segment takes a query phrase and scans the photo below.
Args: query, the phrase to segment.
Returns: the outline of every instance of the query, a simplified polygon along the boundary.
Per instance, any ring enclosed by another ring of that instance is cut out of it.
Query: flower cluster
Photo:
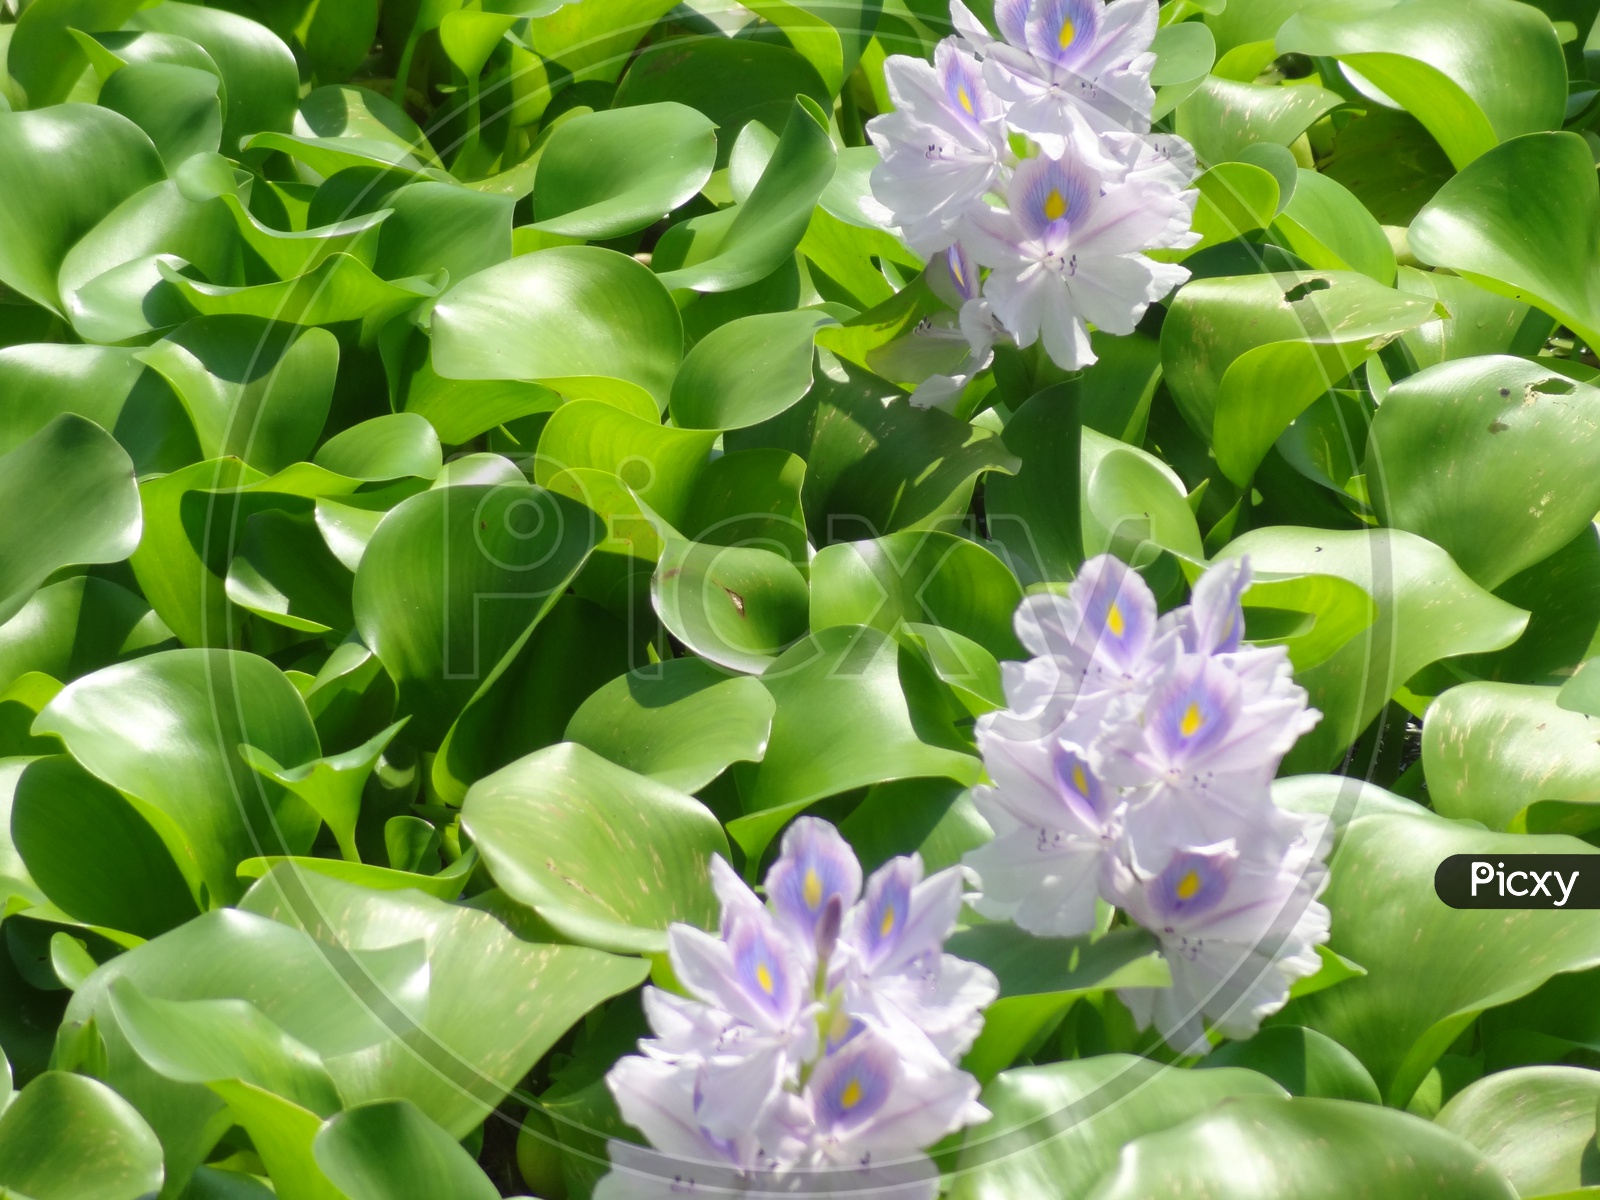
[[[1320,717],[1294,682],[1285,649],[1244,646],[1241,598],[1251,579],[1247,561],[1230,559],[1211,567],[1196,583],[1191,604],[1159,618],[1155,600],[1141,576],[1110,555],[1088,561],[1066,594],[1032,595],[1017,612],[1017,633],[1034,658],[1005,666],[1006,709],[981,718],[976,732],[992,784],[975,790],[975,801],[997,836],[965,859],[983,878],[978,912],[1044,936],[1077,936],[1096,928],[1098,901],[1111,904],[1157,936],[1172,970],[1173,988],[1121,993],[1143,1027],[1153,1020],[1170,1045],[1185,1053],[1208,1049],[1203,1016],[1228,1037],[1248,1037],[1286,1000],[1290,983],[1319,969],[1315,946],[1328,936],[1328,911],[1316,898],[1326,881],[1320,825],[1275,806],[1269,788],[1281,758]]]
[[[895,1200],[929,1200],[937,1193],[937,1171],[922,1150],[950,1132],[986,1119],[975,1080],[954,1065],[982,1028],[981,1011],[998,993],[990,971],[942,952],[962,903],[964,874],[958,867],[925,878],[917,856],[893,859],[864,882],[855,854],[831,825],[808,817],[792,824],[766,880],[764,904],[721,859],[712,860],[713,881],[724,909],[718,935],[677,924],[669,930],[669,960],[691,999],[647,988],[643,1000],[654,1036],[614,1066],[607,1078],[625,1119],[647,1137],[654,1151],[618,1140],[610,1145],[612,1172],[596,1187],[596,1200],[646,1197],[859,1194]]]
[[[987,363],[996,337],[1005,333],[1025,347],[1040,339],[1056,364],[1073,370],[1094,362],[1087,324],[1113,334],[1130,334],[1147,307],[1189,277],[1181,266],[1152,261],[1143,251],[1192,246],[1194,154],[1177,136],[1150,134],[1157,0],[996,0],[995,16],[1002,38],[993,38],[959,0],[951,0],[956,34],[938,44],[933,65],[904,55],[888,58],[884,75],[896,109],[867,123],[882,160],[871,176],[874,195],[911,246],[935,257],[935,289],[961,311],[961,325],[973,352],[955,376],[938,376],[919,389],[918,404],[944,403]]]

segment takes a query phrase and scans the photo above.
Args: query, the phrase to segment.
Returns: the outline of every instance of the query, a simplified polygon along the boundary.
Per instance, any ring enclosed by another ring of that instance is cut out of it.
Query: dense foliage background
[[[1597,1185],[1600,912],[1451,911],[1433,897],[1434,866],[1450,853],[1590,852],[1600,821],[1600,668],[1583,668],[1600,633],[1600,218],[1597,0],[1167,0],[1155,44],[1156,125],[1192,142],[1202,166],[1187,282],[1080,373],[1007,345],[941,409],[912,406],[908,393],[968,355],[945,296],[869,198],[888,55],[928,56],[952,27],[936,0],[545,0],[6,1],[0,9],[0,712],[0,1047],[0,1193],[39,1200],[588,1196],[623,1125],[602,1076],[641,1036],[640,984],[671,986],[665,927],[715,924],[711,855],[758,879],[786,822],[803,811],[835,821],[868,869],[909,851],[942,868],[989,838],[967,790],[983,778],[972,722],[1002,705],[999,662],[1024,657],[1011,618],[1026,591],[1060,586],[1102,551],[1130,561],[1171,608],[1206,562],[1249,554],[1248,638],[1285,647],[1322,721],[1289,755],[1275,798],[1336,826],[1324,965],[1260,1034],[1195,1060],[1137,1029],[1114,988],[1162,985],[1167,967],[1140,930],[1054,942],[974,919],[949,948],[994,970],[1002,992],[966,1061],[994,1118],[940,1149],[953,1197],[1540,1197]]]

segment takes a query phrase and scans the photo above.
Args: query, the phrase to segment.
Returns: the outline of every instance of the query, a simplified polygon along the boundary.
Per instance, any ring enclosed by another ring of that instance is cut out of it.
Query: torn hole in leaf
[[[1574,393],[1576,389],[1576,385],[1572,380],[1558,376],[1553,376],[1529,385],[1527,392],[1528,402],[1532,402],[1535,394],[1552,395],[1568,395]]]
[[[1284,295],[1285,301],[1292,304],[1304,299],[1312,293],[1325,290],[1331,287],[1331,281],[1324,278],[1312,278],[1289,289]]]

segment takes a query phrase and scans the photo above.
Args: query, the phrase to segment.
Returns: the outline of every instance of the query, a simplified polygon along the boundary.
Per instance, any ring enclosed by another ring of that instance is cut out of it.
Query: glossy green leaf
[[[1275,1100],[1245,1096],[1175,1128],[1143,1137],[1128,1146],[1116,1167],[1091,1194],[1097,1200],[1160,1200],[1215,1192],[1244,1200],[1329,1200],[1358,1194],[1390,1200],[1514,1200],[1516,1193],[1509,1182],[1466,1142],[1416,1117],[1367,1104],[1325,1099]]]
[[[1203,236],[1190,253],[1236,238],[1269,225],[1280,210],[1280,184],[1272,174],[1263,168],[1244,162],[1218,162],[1194,181],[1199,194],[1193,220],[1193,228]]]
[[[1600,414],[1600,390],[1523,360],[1487,355],[1439,365],[1405,379],[1391,388],[1373,421],[1365,469],[1376,512],[1383,523],[1417,533],[1449,551],[1461,568],[1485,587],[1493,588],[1557,551],[1587,526],[1600,506],[1600,483],[1591,467],[1595,423]],[[1424,465],[1442,461],[1451,462],[1453,470],[1441,473]]]
[[[1396,271],[1395,253],[1381,227],[1356,196],[1338,182],[1322,174],[1301,168],[1292,193],[1272,226],[1284,245],[1316,270],[1354,270],[1388,286],[1394,286]]]
[[[23,88],[31,108],[38,109],[64,102],[88,64],[88,59],[72,37],[70,30],[100,31],[118,29],[139,6],[137,0],[39,0],[18,16],[6,64],[7,70]]]
[[[815,311],[799,310],[739,317],[711,332],[690,351],[672,384],[670,415],[679,427],[699,429],[729,429],[747,427],[772,418],[800,400],[812,387],[813,346],[817,329],[833,323],[832,318]]]
[[[1537,1197],[1572,1191],[1599,1182],[1592,1160],[1597,1103],[1600,1099],[1600,1076],[1591,1070],[1557,1066],[1520,1069],[1496,1073],[1468,1086],[1448,1103],[1435,1120],[1443,1128],[1475,1146],[1499,1170],[1509,1178],[1520,1196]]]
[[[1402,290],[1436,298],[1451,314],[1449,318],[1424,324],[1402,335],[1402,341],[1419,368],[1455,359],[1480,355],[1524,353],[1537,350],[1534,339],[1542,343],[1550,318],[1539,312],[1530,312],[1529,306],[1481,287],[1457,275],[1404,266],[1398,269],[1396,285]]]
[[[1494,292],[1534,305],[1563,321],[1588,342],[1600,342],[1600,286],[1580,265],[1592,260],[1600,244],[1600,198],[1591,154],[1575,135],[1555,133],[1517,137],[1475,159],[1420,211],[1408,231],[1408,241],[1417,257],[1433,266],[1447,267]]]
[[[299,72],[289,47],[266,26],[232,12],[169,0],[138,10],[127,23],[134,28],[184,37],[200,45],[218,67],[229,99],[224,121],[222,151],[231,155],[246,135],[269,130],[287,131],[291,126],[299,98]]]
[[[1081,425],[1086,388],[1080,380],[1047,389],[1024,402],[1006,425],[1005,444],[1022,464],[1016,475],[991,474],[986,482],[985,505],[989,533],[1002,557],[1023,584],[1070,578],[1083,558],[1083,520],[1073,509],[1079,489],[1066,485],[1079,471],[1081,459]]]
[[[681,523],[684,532],[695,540],[719,545],[755,547],[781,554],[805,571],[810,555],[802,499],[806,463],[796,455],[778,449],[762,448],[723,454],[713,459],[698,475]]]
[[[1419,815],[1359,815],[1343,832],[1325,900],[1333,915],[1332,949],[1366,966],[1368,975],[1292,1002],[1285,1018],[1321,1031],[1351,1050],[1368,1067],[1389,1104],[1405,1104],[1439,1056],[1479,1012],[1527,994],[1554,974],[1586,968],[1600,961],[1600,919],[1578,912],[1455,910],[1440,903],[1433,891],[1433,871],[1449,854],[1586,853],[1593,849],[1571,837],[1490,833],[1417,810]]]
[[[536,227],[549,232],[591,239],[612,238],[647,227],[693,198],[709,179],[715,163],[717,141],[712,121],[700,112],[673,101],[584,114],[560,125],[546,144],[540,158],[533,202]]]
[[[349,1200],[430,1200],[447,1195],[454,1200],[498,1200],[500,1193],[463,1147],[406,1100],[366,1104],[340,1113],[326,1122],[316,1136],[314,1151],[319,1166]]]
[[[398,685],[401,711],[413,717],[406,738],[433,747],[478,688],[498,673],[567,586],[600,536],[588,511],[566,499],[526,484],[469,485],[433,489],[401,503],[384,519],[360,560],[353,597],[357,628]]]
[[[160,1190],[163,1179],[161,1147],[148,1126],[127,1102],[99,1081],[59,1071],[48,1071],[19,1092],[0,1116],[0,1187],[31,1200],[139,1200]]]
[[[1396,689],[1431,661],[1506,646],[1522,632],[1527,615],[1475,585],[1438,546],[1400,530],[1344,531],[1272,526],[1243,535],[1221,550],[1219,557],[1249,556],[1254,571],[1288,574],[1321,573],[1346,579],[1364,590],[1378,607],[1374,622],[1319,665],[1299,673],[1298,682],[1310,692],[1310,704],[1325,714],[1316,729],[1302,738],[1289,760],[1303,770],[1326,769],[1369,723]],[[1359,953],[1349,956],[1366,965]]]
[[[1132,557],[1139,554],[1141,544],[1148,543],[1190,559],[1202,558],[1204,553],[1193,511],[1189,508],[1181,484],[1164,464],[1153,456],[1085,429],[1081,433],[1083,454],[1080,469],[1080,510],[1085,554],[1099,554],[1114,550]]]
[[[517,19],[512,15],[463,9],[447,13],[438,24],[440,42],[450,60],[471,80],[480,74],[496,46]]]
[[[355,831],[360,812],[363,789],[380,756],[404,722],[391,725],[358,747],[291,767],[282,766],[264,751],[248,745],[239,747],[240,757],[257,772],[298,796],[330,827],[346,860],[360,861],[355,842]]]
[[[513,379],[541,382],[567,395],[610,397],[645,392],[663,409],[682,354],[681,321],[669,295],[641,264],[613,251],[590,247],[559,247],[517,257],[460,282],[441,297],[433,312],[433,367],[446,379]]]
[[[938,743],[926,739],[940,735],[933,721],[917,721],[901,680],[900,651],[891,637],[870,627],[837,626],[814,633],[781,655],[760,676],[777,704],[766,755],[739,783],[746,815],[729,822],[729,832],[754,860],[789,819],[817,800],[871,784],[906,778],[947,777],[968,785],[978,780],[979,760],[960,750],[954,730],[947,727]]]
[[[41,588],[10,621],[0,626],[0,688],[7,688],[22,675],[36,671],[64,682],[171,641],[171,634],[142,598],[117,584],[91,576],[76,576]]]
[[[670,101],[681,103],[705,113],[723,132],[719,142],[718,166],[727,166],[736,135],[754,120],[774,132],[782,129],[790,116],[797,93],[808,96],[820,105],[831,105],[832,95],[814,67],[790,47],[751,39],[701,36],[647,46],[630,65],[616,92],[616,108]]]
[[[824,351],[819,354],[812,392],[772,421],[724,435],[729,451],[761,447],[781,448],[802,457],[807,465],[803,497],[807,527],[817,545],[882,536],[905,529],[937,526],[966,509],[977,474],[988,469],[1015,470],[1017,461],[997,435],[939,411],[913,408],[898,389],[865,371]]]
[[[700,472],[704,469],[716,438],[715,432],[667,427],[597,400],[568,402],[552,415],[539,439],[533,477],[542,485],[549,485],[561,471],[599,470],[616,476],[669,525],[681,524]]]
[[[1000,560],[979,545],[945,532],[907,532],[871,541],[836,544],[822,549],[813,560],[811,579],[811,627],[816,630],[842,625],[869,625],[892,634],[909,621],[940,626],[978,643],[999,659],[1026,657],[1012,630],[1012,617],[1023,596],[1020,584]]]
[[[833,175],[837,155],[826,131],[826,117],[822,109],[804,97],[795,100],[778,143],[757,184],[744,202],[704,217],[691,218],[666,232],[654,253],[654,264],[665,287],[710,292],[727,292],[761,280],[789,258],[804,236],[814,208]]]
[[[214,73],[200,68],[164,63],[133,64],[116,72],[102,87],[98,103],[129,118],[147,134],[170,171],[193,154],[217,152],[221,142],[222,116],[219,79]]]
[[[249,771],[236,750],[242,742],[263,748],[279,761],[305,762],[318,756],[316,735],[299,694],[277,668],[261,657],[227,650],[174,650],[99,671],[67,686],[39,717],[36,728],[59,736],[78,763],[128,797],[156,830],[204,906],[230,902],[242,892],[233,872],[234,864],[266,847],[285,846],[291,854],[308,849],[316,822],[301,802]]]
[[[1497,0],[1414,0],[1402,5],[1335,5],[1296,14],[1278,31],[1278,50],[1339,59],[1358,87],[1378,94],[1412,113],[1429,129],[1459,170],[1496,144],[1526,133],[1560,127],[1564,115],[1563,64],[1560,45],[1548,20],[1532,6]]]
[[[0,247],[0,281],[39,304],[59,312],[61,303],[57,288],[57,273],[71,246],[126,199],[165,176],[159,154],[141,129],[122,115],[90,105],[69,104],[31,112],[0,113]]]
[[[341,431],[318,448],[314,460],[317,465],[344,476],[365,481],[382,481],[410,476],[431,479],[439,474],[443,461],[438,435],[424,419],[408,413],[396,413],[374,418]]]
[[[1201,163],[1210,165],[1236,159],[1241,150],[1260,141],[1288,146],[1320,118],[1342,102],[1338,94],[1316,86],[1278,87],[1236,82],[1207,75],[1197,90],[1176,107],[1174,130],[1192,143]]]
[[[759,760],[765,752],[776,704],[758,679],[725,674],[703,661],[690,657],[665,661],[621,675],[590,695],[573,715],[565,733],[565,740],[575,742],[621,766],[681,791],[697,792],[735,762]]]
[[[168,847],[136,807],[111,787],[92,776],[68,756],[60,755],[36,760],[20,774],[12,801],[10,836],[31,877],[54,905],[78,921],[122,930],[142,938],[154,937],[197,915],[195,900]]]
[[[1445,690],[1429,709],[1424,725],[1423,752],[1433,805],[1444,815],[1477,821],[1495,830],[1585,834],[1600,822],[1600,745],[1600,719],[1566,709],[1557,702],[1561,689],[1475,681]]]
[[[30,513],[27,523],[12,521],[0,537],[0,622],[12,618],[53,571],[70,564],[116,562],[130,555],[140,538],[141,515],[131,462],[120,446],[98,426],[81,417],[64,413],[0,460],[0,507],[15,514]]]
[[[710,858],[727,852],[727,842],[715,817],[692,797],[612,763],[579,745],[564,742],[526,757],[473,785],[462,808],[463,822],[495,880],[511,897],[535,910],[551,926],[576,942],[625,952],[664,951],[666,927],[675,920],[709,928],[715,925],[717,904],[710,886]]]
[[[1280,1097],[1283,1089],[1265,1076],[1236,1068],[1202,1072],[1180,1070],[1128,1055],[1114,1054],[1004,1072],[985,1088],[981,1100],[995,1116],[966,1133],[956,1165],[956,1180],[952,1195],[959,1200],[997,1200],[1025,1195],[1046,1195],[1078,1200],[1093,1193],[1096,1181],[1117,1163],[1119,1149],[1131,1139],[1168,1128],[1209,1111],[1226,1100],[1252,1096]]]
[[[1290,421],[1386,342],[1434,316],[1434,306],[1425,299],[1385,288],[1356,273],[1329,272],[1314,274],[1261,275],[1197,280],[1180,291],[1161,335],[1166,380],[1187,420],[1198,430],[1209,435],[1224,473],[1242,487]]]
[[[616,0],[601,10],[568,4],[546,15],[537,15],[529,22],[527,39],[532,48],[542,56],[553,59],[581,79],[615,80],[629,61],[630,53],[655,23],[672,8],[668,0]]]
[[[1317,1031],[1296,1026],[1276,1025],[1266,1027],[1252,1038],[1241,1042],[1224,1042],[1196,1065],[1203,1068],[1240,1067],[1260,1072],[1282,1085],[1292,1096],[1355,1101],[1377,1105],[1381,1103],[1379,1092],[1369,1073],[1347,1049]]]
[[[651,582],[651,604],[665,627],[693,651],[711,662],[735,671],[760,672],[804,634],[807,628],[809,596],[806,579],[788,558],[758,547],[716,545],[670,538],[666,543]]]
[[[137,355],[168,382],[188,413],[206,459],[233,455],[266,473],[277,471],[306,456],[319,437],[331,401],[340,352],[336,339],[325,330],[282,325],[250,315],[199,317]]]

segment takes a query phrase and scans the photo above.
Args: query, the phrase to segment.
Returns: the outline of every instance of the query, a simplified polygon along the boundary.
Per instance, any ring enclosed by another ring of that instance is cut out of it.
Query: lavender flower
[[[627,1196],[862,1194],[924,1200],[937,1195],[937,1172],[922,1149],[956,1129],[986,1119],[975,1080],[954,1065],[982,1028],[981,1011],[998,993],[990,972],[942,952],[962,901],[962,872],[953,868],[925,879],[917,857],[894,859],[866,880],[849,845],[827,823],[805,817],[790,827],[766,882],[764,903],[718,858],[711,867],[724,912],[717,936],[678,924],[669,930],[669,954],[689,998],[646,988],[645,1007],[654,1037],[641,1042],[640,1054],[620,1059],[607,1078],[625,1119],[647,1137],[653,1150],[618,1141],[611,1144],[613,1171],[596,1187],[597,1200]]]
[[[1159,937],[1173,971],[1173,988],[1125,996],[1140,1021],[1154,1022],[1171,1044],[1188,1052],[1205,1048],[1203,1016],[1229,1036],[1245,1036],[1286,1000],[1289,983],[1321,965],[1313,946],[1327,937],[1328,912],[1315,899],[1325,880],[1324,845],[1305,818],[1277,809],[1269,785],[1283,756],[1319,718],[1295,683],[1285,649],[1246,646],[1241,601],[1252,577],[1244,560],[1220,564],[1201,575],[1190,604],[1158,618],[1155,600],[1139,576],[1113,557],[1089,560],[1065,595],[1042,594],[1026,599],[1016,615],[1017,634],[1034,659],[1004,669],[1008,709],[982,717],[976,732],[992,784],[974,789],[974,800],[996,837],[965,860],[984,881],[977,911],[1047,937],[1092,930],[1097,899],[1115,906]]]
[[[913,395],[918,406],[952,408],[1002,332],[1023,347],[1040,340],[1057,365],[1073,370],[1096,361],[1088,337],[1089,325],[1117,334],[1130,333],[1148,306],[1189,277],[1185,268],[1149,259],[1145,251],[1192,246],[1194,154],[1182,138],[1149,134],[1156,0],[998,0],[994,15],[1002,36],[994,38],[958,0],[950,8],[957,33],[937,46],[934,65],[897,55],[887,60],[884,73],[896,109],[867,123],[882,160],[872,175],[873,192],[910,245],[928,254],[954,247],[957,257],[929,268],[935,291],[955,261],[962,267],[959,299],[947,296],[973,349],[959,370],[926,378]]]

